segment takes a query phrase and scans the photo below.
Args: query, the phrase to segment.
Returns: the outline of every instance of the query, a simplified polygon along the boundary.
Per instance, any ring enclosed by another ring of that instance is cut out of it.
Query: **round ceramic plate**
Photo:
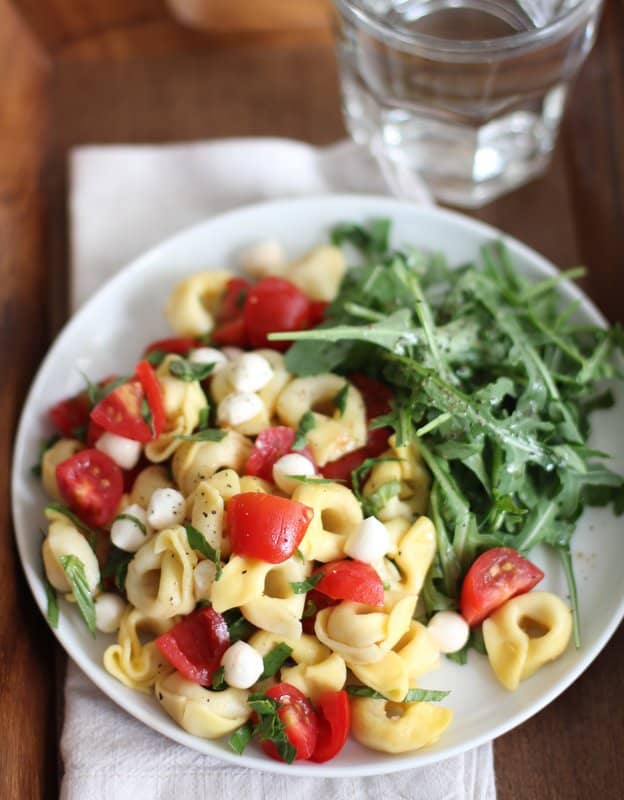
[[[67,324],[43,362],[24,407],[15,448],[12,489],[17,542],[25,573],[40,609],[45,613],[46,599],[42,578],[40,548],[46,498],[29,468],[36,460],[40,438],[50,434],[45,412],[52,403],[83,388],[81,371],[94,378],[131,370],[147,342],[170,335],[161,310],[169,291],[179,279],[199,270],[233,264],[236,250],[260,238],[277,237],[293,258],[326,239],[331,226],[343,221],[363,222],[374,217],[391,217],[393,243],[443,252],[452,266],[477,258],[482,244],[502,236],[501,232],[457,214],[434,208],[419,208],[387,197],[329,196],[267,203],[227,213],[175,236],[133,262],[106,285]],[[624,610],[624,597],[621,570],[624,548],[620,522],[606,509],[589,510],[579,521],[572,545],[580,599],[583,645],[578,651],[571,645],[562,658],[545,667],[511,694],[498,684],[486,659],[471,651],[468,664],[462,667],[444,659],[440,669],[422,680],[426,688],[452,690],[445,703],[454,710],[453,722],[435,746],[397,757],[375,752],[349,741],[338,757],[323,765],[298,762],[290,766],[272,761],[252,744],[241,757],[231,752],[226,741],[207,741],[189,735],[165,714],[155,698],[126,689],[102,668],[102,654],[113,638],[102,634],[92,640],[75,608],[61,600],[61,620],[55,635],[70,656],[99,688],[122,708],[157,731],[193,749],[245,766],[293,775],[344,776],[378,774],[427,765],[497,737],[536,713],[571,684],[596,656],[617,627]],[[595,413],[591,445],[614,454],[613,469],[624,469],[624,427],[621,423],[622,392],[614,409]],[[503,235],[514,262],[525,273],[540,279],[555,273],[552,265],[520,243]],[[545,552],[534,552],[535,560],[547,573],[542,587],[565,597],[568,591],[558,560]],[[587,298],[571,285],[561,289],[564,299],[580,301],[583,318],[604,325],[603,318]]]

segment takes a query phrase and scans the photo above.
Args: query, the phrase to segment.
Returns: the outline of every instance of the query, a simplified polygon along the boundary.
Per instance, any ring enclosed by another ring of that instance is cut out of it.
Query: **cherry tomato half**
[[[374,606],[384,606],[384,590],[382,581],[378,574],[371,565],[360,561],[347,559],[324,564],[312,574],[323,574],[322,578],[315,586],[315,590],[336,600],[348,600]]]
[[[290,346],[290,342],[272,342],[267,339],[267,334],[271,332],[292,331],[301,330],[310,326],[310,299],[290,282],[281,278],[273,277],[265,277],[249,290],[244,309],[244,319],[250,343],[254,348],[269,347],[283,352]]]
[[[210,607],[204,607],[195,611],[183,619],[167,632],[156,638],[156,645],[171,664],[188,680],[206,686],[211,684],[213,674],[220,664],[222,656],[229,646],[230,638],[227,624],[223,616]]]
[[[533,588],[544,577],[544,573],[535,565],[511,548],[500,547],[488,550],[477,558],[470,567],[463,581],[460,598],[460,610],[463,617],[471,627],[480,623],[506,601]]]
[[[123,478],[121,469],[110,457],[96,449],[87,449],[79,452],[56,466],[56,479],[60,494],[67,505],[87,525],[98,527],[105,526],[114,517],[123,492]]]
[[[163,394],[159,381],[153,368],[147,360],[142,360],[136,367],[135,373],[141,384],[152,415],[152,422],[151,427],[154,438],[160,435],[164,429],[166,421],[166,415]]]
[[[244,348],[248,346],[248,337],[244,318],[241,316],[230,321],[223,323],[211,332],[211,337],[214,342],[221,346],[231,346]]]
[[[280,563],[291,557],[299,545],[313,517],[313,510],[304,504],[289,499],[256,492],[246,492],[234,496],[227,505],[227,525],[232,552],[238,555],[259,559],[272,563]]]
[[[157,351],[169,354],[177,354],[182,356],[186,356],[190,350],[199,346],[196,339],[188,337],[175,337],[166,339],[154,341],[147,346],[144,352],[144,357],[150,353]]]
[[[295,431],[291,428],[284,426],[276,426],[263,430],[257,437],[245,467],[245,474],[259,477],[270,482],[273,482],[272,470],[274,463],[285,454],[292,452],[303,453],[313,464],[314,460],[310,450],[306,447],[296,450],[292,448],[295,438]]]
[[[130,380],[115,389],[103,398],[91,411],[91,419],[107,431],[140,442],[147,442],[155,438],[152,427],[144,418],[142,413],[145,393],[139,380]]]
[[[239,317],[242,315],[248,291],[251,289],[252,285],[247,279],[235,277],[231,279],[227,282],[225,291],[221,299],[219,307],[216,316],[218,322],[222,323],[230,321]]]
[[[295,687],[287,683],[280,683],[267,690],[266,696],[279,702],[277,713],[283,725],[289,741],[296,750],[295,760],[309,759],[314,752],[317,745],[319,726],[318,718],[308,699]],[[265,753],[276,760],[282,761],[276,746],[273,742],[267,740],[261,741],[261,745]]]
[[[320,695],[316,702],[317,712],[319,720],[319,733],[316,746],[310,758],[312,762],[321,763],[326,762],[337,755],[342,749],[348,736],[350,728],[351,714],[349,699],[345,690],[340,691],[327,691]]]
[[[367,442],[365,446],[349,453],[342,457],[323,466],[320,470],[325,478],[350,482],[352,471],[361,465],[365,459],[377,457],[388,448],[388,439],[392,434],[392,430],[387,428],[368,430]]]
[[[49,409],[48,414],[57,431],[66,437],[76,438],[76,434],[81,429],[88,424],[91,405],[87,393],[83,392],[74,396],[66,398],[57,403]]]

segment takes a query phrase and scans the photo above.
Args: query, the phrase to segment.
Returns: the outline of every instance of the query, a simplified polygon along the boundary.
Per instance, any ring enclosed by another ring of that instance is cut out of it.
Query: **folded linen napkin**
[[[347,141],[324,149],[285,139],[231,139],[178,145],[82,147],[74,151],[71,158],[71,190],[72,306],[74,310],[122,265],[176,231],[224,210],[264,199],[330,192],[384,193],[387,188],[376,164],[364,150]],[[134,720],[106,697],[70,661],[65,688],[65,717],[60,749],[65,769],[60,800],[177,800],[247,796],[257,798],[315,800],[320,796],[338,800],[389,798],[421,800],[495,800],[496,795],[491,744],[430,766],[377,777],[334,779],[283,776],[236,767],[178,745]],[[431,202],[424,187],[419,194],[423,203]],[[420,187],[412,187],[412,197]]]

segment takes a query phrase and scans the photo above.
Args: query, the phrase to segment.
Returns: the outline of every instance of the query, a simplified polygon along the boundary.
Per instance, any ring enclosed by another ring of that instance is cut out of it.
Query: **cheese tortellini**
[[[211,331],[215,324],[214,316],[220,300],[226,288],[227,283],[233,276],[230,272],[213,270],[195,274],[179,283],[170,297],[166,309],[166,317],[172,329],[180,336],[200,336]]]

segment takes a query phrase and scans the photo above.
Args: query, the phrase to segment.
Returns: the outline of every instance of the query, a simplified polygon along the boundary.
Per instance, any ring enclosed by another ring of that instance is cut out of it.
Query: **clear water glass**
[[[393,193],[409,198],[415,175],[424,179],[437,200],[463,207],[478,207],[541,174],[548,164],[573,79],[595,41],[602,0],[335,0],[338,24],[338,48],[345,120],[353,139],[367,144],[378,159]]]

